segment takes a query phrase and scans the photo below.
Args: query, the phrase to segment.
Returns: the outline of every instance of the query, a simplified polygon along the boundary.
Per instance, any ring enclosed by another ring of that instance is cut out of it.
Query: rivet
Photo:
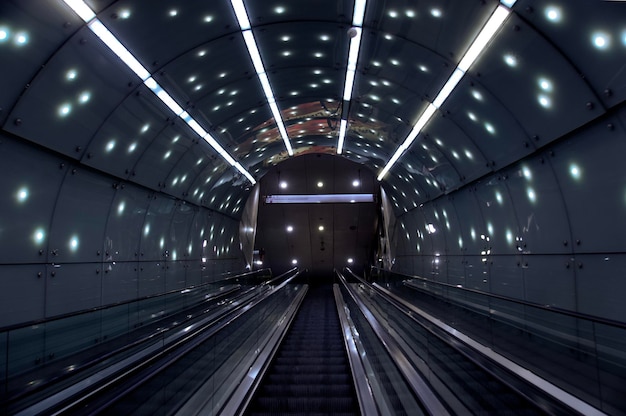
[[[42,272],[38,272],[37,275],[38,278],[41,278],[42,276]]]
[[[576,243],[579,247],[581,244],[581,240],[576,240]]]
[[[614,129],[614,125],[613,123],[609,123],[608,122],[607,127],[609,131],[613,131]]]
[[[564,246],[568,246],[568,241],[566,240],[564,240],[563,243]]]
[[[589,110],[593,110],[594,108],[594,103],[592,102],[587,102],[586,104],[586,108]]]
[[[610,89],[605,89],[604,91],[604,95],[607,97],[611,97],[613,94],[612,90]]]
[[[583,269],[583,263],[581,262],[578,263],[578,268],[581,269]]]
[[[21,118],[17,118],[14,120],[14,124],[17,126],[20,126],[22,124],[22,120]]]

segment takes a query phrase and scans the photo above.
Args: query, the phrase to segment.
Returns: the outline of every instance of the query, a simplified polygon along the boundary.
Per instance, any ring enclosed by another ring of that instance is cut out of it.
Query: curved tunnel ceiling
[[[601,115],[625,99],[623,53],[626,46],[623,3],[613,2],[517,0],[499,31],[382,182],[400,214],[523,158]],[[314,153],[336,154],[340,119],[349,121],[343,156],[379,173],[409,134],[414,124],[444,85],[479,32],[500,4],[495,1],[367,1],[352,100],[342,104],[354,2],[328,0],[315,2],[245,1],[253,32],[295,155]],[[52,2],[45,9],[36,1],[4,2],[0,9],[2,53],[15,64],[3,67],[1,117],[5,130],[107,173],[237,217],[249,192],[251,182],[222,158],[149,90],[62,1]],[[178,5],[168,1],[87,1],[99,20],[115,35],[180,106],[257,180],[271,167],[289,157],[256,74],[230,2],[188,1]]]

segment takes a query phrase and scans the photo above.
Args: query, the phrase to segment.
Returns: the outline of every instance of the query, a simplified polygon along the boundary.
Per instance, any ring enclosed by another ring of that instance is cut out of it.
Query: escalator
[[[252,416],[287,414],[317,414],[356,415],[360,414],[352,376],[346,353],[341,329],[331,285],[311,286],[296,316],[277,353],[245,414]]]

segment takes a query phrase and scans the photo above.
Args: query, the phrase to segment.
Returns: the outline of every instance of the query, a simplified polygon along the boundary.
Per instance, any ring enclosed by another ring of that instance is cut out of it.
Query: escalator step
[[[360,414],[346,353],[331,285],[324,287],[311,287],[260,386],[247,411],[248,415],[260,416],[273,415],[325,415],[352,416]]]

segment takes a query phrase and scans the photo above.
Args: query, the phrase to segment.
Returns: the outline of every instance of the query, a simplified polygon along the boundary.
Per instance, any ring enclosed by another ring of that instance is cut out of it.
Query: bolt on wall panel
[[[107,220],[104,238],[104,261],[109,264],[113,262],[135,261],[139,259],[140,249],[140,243],[144,230],[143,226],[151,199],[151,193],[129,183],[120,183],[116,191]]]
[[[5,129],[15,134],[74,158],[80,158],[85,150],[91,138],[113,110],[134,87],[129,87],[129,82],[135,83],[140,80],[87,28],[83,28],[58,50],[32,82],[27,91],[21,96],[9,117],[10,122],[5,125]]]
[[[626,153],[626,133],[613,117],[600,121],[578,132],[570,138],[556,146],[550,159],[565,202],[572,231],[574,251],[583,253],[596,252],[623,252],[626,245],[626,236],[624,224],[621,220],[626,212],[626,165],[623,158]]]
[[[0,247],[0,263],[29,263],[46,262],[50,232],[50,223],[59,189],[67,171],[67,167],[62,159],[47,154],[27,144],[6,136],[0,136]]]
[[[0,265],[0,291],[3,295],[0,305],[0,327],[8,326],[30,321],[40,320],[44,318],[44,311],[46,288],[46,266],[42,264],[40,265]]]
[[[103,260],[103,240],[107,218],[115,190],[108,178],[77,167],[70,167],[59,193],[55,208],[51,226],[49,249],[50,253],[49,258],[52,263],[77,262],[94,262]]]

